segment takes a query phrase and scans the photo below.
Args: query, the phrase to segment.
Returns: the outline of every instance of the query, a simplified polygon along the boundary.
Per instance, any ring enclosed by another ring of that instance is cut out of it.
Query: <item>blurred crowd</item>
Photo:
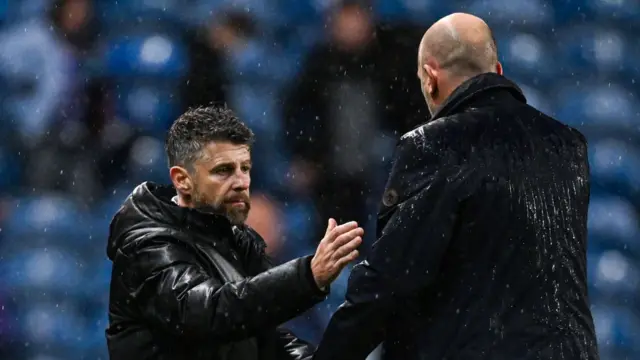
[[[110,267],[105,252],[109,220],[134,186],[143,181],[169,182],[163,145],[165,130],[183,110],[197,105],[228,104],[254,131],[258,138],[253,150],[253,204],[249,222],[267,239],[269,252],[279,261],[313,253],[330,215],[341,221],[356,220],[368,229],[367,243],[374,241],[376,213],[395,143],[402,133],[429,119],[416,75],[417,46],[424,30],[440,17],[459,10],[482,16],[493,28],[506,76],[519,83],[532,105],[583,131],[589,138],[592,188],[589,222],[589,264],[590,292],[603,359],[640,358],[640,247],[639,217],[640,203],[640,59],[640,5],[634,0],[359,0],[16,0],[0,4],[0,359],[107,359],[104,336]],[[287,325],[301,337],[317,342],[332,312],[342,301],[348,272],[334,284],[329,300]]]

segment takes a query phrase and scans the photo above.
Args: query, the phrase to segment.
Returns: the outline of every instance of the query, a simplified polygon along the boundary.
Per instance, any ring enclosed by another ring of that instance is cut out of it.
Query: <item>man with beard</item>
[[[313,347],[276,326],[300,314],[325,298],[329,286],[346,264],[355,259],[363,231],[355,222],[338,225],[332,218],[314,256],[297,259],[276,267],[271,266],[265,252],[265,243],[257,233],[244,224],[250,208],[249,195],[251,161],[250,148],[254,134],[227,108],[210,107],[191,110],[182,115],[169,130],[166,146],[173,186],[163,186],[147,182],[139,185],[127,199],[112,221],[107,252],[113,263],[109,310],[109,325],[106,332],[110,357],[114,359],[210,359],[227,360],[302,359],[312,354]]]
[[[425,34],[419,48],[418,75],[432,119],[400,138],[378,218],[378,238],[365,261],[355,266],[351,273],[345,302],[333,316],[315,356],[316,360],[364,359],[381,341],[383,359],[599,359],[586,285],[586,225],[589,196],[589,173],[586,141],[579,132],[528,106],[520,89],[503,76],[491,30],[480,18],[458,12],[435,23]]]

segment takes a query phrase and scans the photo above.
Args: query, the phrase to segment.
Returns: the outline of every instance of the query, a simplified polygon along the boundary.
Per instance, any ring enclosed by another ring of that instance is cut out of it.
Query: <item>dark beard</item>
[[[242,225],[246,221],[250,207],[250,202],[245,202],[245,207],[242,209],[229,209],[224,206],[224,204],[210,204],[205,202],[198,196],[194,196],[194,207],[199,211],[211,214],[221,215],[226,217],[232,224],[237,225]]]
[[[250,204],[249,202],[245,202],[245,207],[242,209],[231,209],[227,211],[225,211],[225,216],[229,219],[232,224],[236,225],[240,225],[244,224],[247,219],[250,208]]]
[[[211,205],[205,202],[197,201],[199,200],[194,200],[194,208],[198,210],[199,211],[210,214],[223,215],[225,215],[225,211],[223,207],[214,205]]]

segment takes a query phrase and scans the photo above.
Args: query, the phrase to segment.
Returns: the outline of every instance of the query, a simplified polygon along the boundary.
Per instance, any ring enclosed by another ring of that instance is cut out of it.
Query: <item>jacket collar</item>
[[[493,73],[485,73],[473,77],[462,83],[445,101],[432,116],[430,122],[439,118],[445,117],[459,112],[463,109],[463,105],[467,105],[471,101],[490,90],[501,89],[507,90],[519,101],[526,103],[526,99],[521,89],[514,83],[503,76]]]
[[[132,194],[132,199],[136,207],[142,212],[157,222],[206,234],[210,234],[215,233],[215,230],[222,231],[232,231],[232,224],[224,215],[205,212],[195,209],[178,206],[172,200],[176,193],[175,188],[150,182],[145,182],[137,187]]]

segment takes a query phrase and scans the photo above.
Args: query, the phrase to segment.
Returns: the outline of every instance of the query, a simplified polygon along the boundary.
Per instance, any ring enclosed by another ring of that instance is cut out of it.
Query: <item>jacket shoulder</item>
[[[112,277],[117,278],[129,289],[135,289],[147,279],[150,275],[179,264],[187,264],[199,267],[201,264],[199,259],[192,249],[172,233],[163,231],[154,231],[150,229],[143,229],[132,235],[128,242],[118,249],[113,258]]]
[[[585,135],[577,129],[568,125],[564,124],[569,131],[575,138],[576,141],[582,145],[586,147],[588,145],[588,141]]]
[[[460,157],[455,146],[450,146],[456,137],[457,130],[453,129],[457,126],[455,116],[438,119],[419,126],[401,136],[396,146],[391,169],[385,188],[379,214],[387,211],[410,197],[429,185],[438,174],[460,166]]]
[[[182,239],[179,231],[161,226],[147,226],[129,230],[119,247],[120,252],[125,255],[129,256],[143,248],[151,246],[155,247],[160,246],[166,246],[173,251],[188,247]]]
[[[394,158],[394,162],[408,162],[401,166],[406,169],[411,167],[428,168],[435,163],[447,162],[445,157],[454,155],[457,147],[451,146],[459,141],[459,136],[461,119],[459,115],[453,115],[434,120],[419,126],[401,136],[396,146],[396,150]]]
[[[409,145],[410,144],[417,146],[424,145],[430,145],[430,150],[434,150],[434,146],[437,148],[447,143],[453,136],[461,131],[467,125],[469,118],[473,118],[468,114],[463,113],[459,114],[455,114],[439,118],[420,125],[402,135],[398,143]]]
[[[552,133],[557,137],[561,138],[564,144],[565,144],[576,150],[581,156],[585,156],[588,145],[588,141],[585,135],[577,129],[555,118],[545,114],[542,114],[542,118],[548,121],[551,125],[548,131]]]

